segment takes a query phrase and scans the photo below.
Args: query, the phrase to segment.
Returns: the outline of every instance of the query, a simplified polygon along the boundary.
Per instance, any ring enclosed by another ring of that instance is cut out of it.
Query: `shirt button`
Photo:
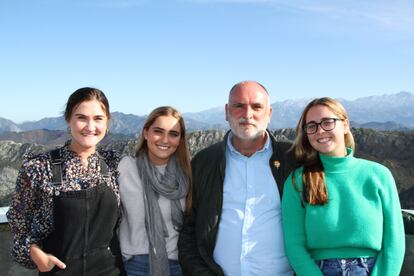
[[[341,263],[344,264],[346,263],[346,260],[345,259],[341,259]]]

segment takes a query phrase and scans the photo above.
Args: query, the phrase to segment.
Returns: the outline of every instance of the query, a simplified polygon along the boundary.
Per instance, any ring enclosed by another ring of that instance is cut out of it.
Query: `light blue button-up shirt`
[[[284,250],[281,213],[281,204],[279,192],[269,164],[269,160],[272,154],[272,146],[268,137],[264,147],[251,156],[247,157],[238,152],[231,143],[231,133],[227,140],[226,163],[223,197],[223,207],[214,254],[214,258],[224,271],[225,275],[236,276],[243,275],[258,275],[262,276],[269,275],[275,276],[280,275],[293,275]]]

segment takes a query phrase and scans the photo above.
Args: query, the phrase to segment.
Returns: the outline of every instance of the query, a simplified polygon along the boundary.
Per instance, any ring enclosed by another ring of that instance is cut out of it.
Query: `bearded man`
[[[230,128],[223,140],[199,152],[192,160],[192,207],[186,213],[178,244],[179,252],[179,260],[185,275],[293,275],[284,250],[281,213],[281,198],[284,181],[294,167],[294,158],[293,151],[288,151],[292,144],[288,142],[277,142],[267,129],[272,113],[268,92],[263,85],[254,81],[244,81],[234,85],[230,90],[228,103],[225,105],[226,119],[229,123]]]

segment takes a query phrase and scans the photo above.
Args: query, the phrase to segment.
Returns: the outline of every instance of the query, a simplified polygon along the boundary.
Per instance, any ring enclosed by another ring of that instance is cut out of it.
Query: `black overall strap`
[[[64,182],[63,173],[62,174],[63,168],[63,161],[61,158],[60,149],[55,149],[51,151],[50,152],[51,160],[53,176],[52,180],[52,184],[55,186],[60,185]]]
[[[108,166],[101,155],[99,154],[98,154],[100,162],[100,168],[101,176],[106,177],[110,177],[109,171],[109,167]]]

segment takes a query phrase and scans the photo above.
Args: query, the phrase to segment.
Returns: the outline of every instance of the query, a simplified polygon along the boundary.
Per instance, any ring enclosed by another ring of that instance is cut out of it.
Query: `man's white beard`
[[[245,140],[254,140],[258,138],[265,132],[267,124],[263,126],[256,124],[258,123],[254,120],[250,120],[242,118],[238,120],[233,119],[229,117],[229,123],[232,133],[240,139]],[[241,126],[240,127],[240,123],[247,123],[251,125],[246,127]]]

